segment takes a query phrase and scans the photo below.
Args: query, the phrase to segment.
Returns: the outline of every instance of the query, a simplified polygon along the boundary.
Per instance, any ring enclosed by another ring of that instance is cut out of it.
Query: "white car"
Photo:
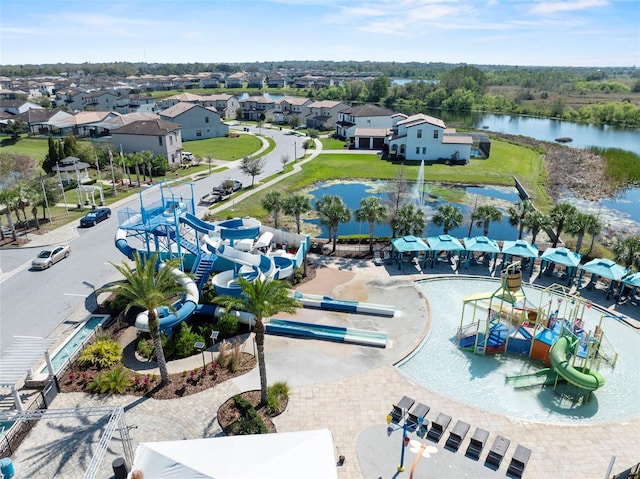
[[[70,245],[57,245],[48,249],[42,250],[32,262],[32,269],[40,270],[50,268],[52,265],[69,256],[70,252]]]
[[[183,151],[182,153],[182,157],[183,161],[194,161],[195,159],[195,155],[194,157],[193,153],[187,151]]]

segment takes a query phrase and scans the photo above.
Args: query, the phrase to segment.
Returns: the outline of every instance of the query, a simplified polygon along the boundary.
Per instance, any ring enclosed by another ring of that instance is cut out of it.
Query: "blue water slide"
[[[180,216],[179,221],[180,222],[189,226],[199,232],[206,233],[216,230],[216,226],[198,218],[198,217],[187,212],[184,216]]]
[[[216,223],[216,230],[220,232],[221,238],[233,240],[240,239],[250,239],[257,238],[260,233],[260,221],[250,218],[236,218],[234,219],[227,220]]]
[[[132,247],[128,244],[126,231],[120,228],[118,228],[115,235],[115,245],[118,250],[131,260],[133,260],[135,255],[136,249]]]

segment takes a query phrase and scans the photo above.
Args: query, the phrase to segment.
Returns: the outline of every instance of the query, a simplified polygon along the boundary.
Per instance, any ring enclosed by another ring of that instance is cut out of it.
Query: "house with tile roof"
[[[88,111],[105,111],[116,110],[116,103],[119,97],[119,96],[111,91],[103,90],[88,92],[82,100],[83,104],[83,110]]]
[[[229,130],[229,126],[223,123],[220,115],[215,108],[209,107],[205,107],[199,104],[180,102],[160,112],[160,118],[179,124],[181,127],[183,141],[197,140],[224,137],[228,136]]]
[[[386,137],[391,133],[391,129],[393,125],[393,111],[371,104],[366,104],[353,107],[340,111],[338,120],[336,124],[336,136],[346,140],[356,149],[383,149]]]
[[[456,133],[455,129],[448,129],[442,120],[423,114],[415,114],[397,122],[390,136],[387,140],[385,148],[388,152],[389,157],[410,161],[440,162],[449,164],[464,164],[470,160],[473,140],[470,135]]]
[[[57,123],[63,119],[71,117],[71,113],[58,109],[31,109],[16,116],[26,122],[30,133],[38,135],[47,135],[52,134],[58,130]]]
[[[285,96],[275,101],[274,122],[282,124],[287,123],[292,116],[298,116],[302,122],[309,113],[309,105],[313,103],[312,99],[304,97],[290,96]]]
[[[167,158],[170,165],[179,164],[182,160],[182,143],[181,128],[179,124],[161,119],[155,120],[143,120],[132,122],[113,131],[111,140],[116,150],[122,148],[123,153],[133,153],[145,151],[150,151],[154,155],[161,155]]]
[[[235,119],[237,115],[237,111],[240,107],[240,104],[238,100],[234,95],[222,93],[220,94],[214,94],[201,97],[198,103],[205,107],[214,108],[220,115],[223,120],[231,119]]]
[[[308,105],[309,111],[305,119],[306,127],[324,130],[333,130],[335,127],[339,117],[340,112],[349,108],[347,104],[339,101],[327,100],[323,100],[321,101],[316,101]]]
[[[275,101],[272,97],[258,96],[251,96],[244,99],[239,100],[239,104],[242,109],[242,119],[247,120],[258,121],[263,113],[265,117],[273,115],[275,108]]]

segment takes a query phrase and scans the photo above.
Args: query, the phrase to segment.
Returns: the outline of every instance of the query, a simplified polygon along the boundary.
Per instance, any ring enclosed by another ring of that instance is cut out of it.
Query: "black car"
[[[109,218],[111,215],[111,210],[108,208],[98,208],[93,210],[92,210],[80,219],[80,226],[85,227],[94,226],[98,223]]]

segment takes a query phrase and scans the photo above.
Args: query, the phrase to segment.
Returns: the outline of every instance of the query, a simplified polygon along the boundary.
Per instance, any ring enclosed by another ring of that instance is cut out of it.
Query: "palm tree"
[[[422,210],[412,203],[405,203],[400,206],[391,220],[391,226],[394,238],[397,232],[402,235],[422,235],[426,226],[426,218],[423,210]]]
[[[300,305],[298,301],[289,295],[289,286],[287,282],[268,279],[258,279],[250,281],[239,275],[238,280],[242,292],[240,297],[228,296],[215,297],[214,302],[222,306],[227,310],[241,310],[252,314],[255,319],[253,327],[256,342],[261,390],[261,404],[267,404],[267,383],[266,366],[264,352],[265,330],[263,320],[280,312],[294,313]]]
[[[294,216],[298,234],[300,234],[300,221],[301,215],[311,210],[311,204],[308,197],[299,193],[292,193],[284,200],[283,209],[285,213]]]
[[[351,211],[344,203],[340,197],[333,195],[324,195],[321,199],[316,202],[316,208],[319,213],[320,219],[320,223],[329,229],[329,235],[333,243],[332,253],[336,251],[338,227],[341,222],[347,222],[351,220],[352,215]]]
[[[489,227],[491,222],[499,222],[502,220],[503,216],[502,212],[494,206],[488,205],[485,205],[478,207],[471,217],[472,221],[475,220],[477,226],[482,225],[483,227],[483,232],[484,236],[488,236],[489,232]]]
[[[11,232],[13,241],[17,241],[17,237],[16,232],[15,225],[11,216],[12,210],[18,202],[18,195],[16,189],[4,189],[0,191],[0,203],[4,205],[4,212],[7,218],[8,226]]]
[[[566,223],[579,212],[576,207],[567,203],[558,203],[552,207],[549,214],[552,221],[552,224],[555,228],[555,237],[553,241],[552,247],[556,247],[560,239],[560,236],[564,229]]]
[[[153,340],[162,384],[168,384],[171,380],[168,372],[162,344],[157,313],[157,308],[165,307],[173,311],[172,299],[187,292],[184,286],[180,281],[176,271],[179,262],[175,259],[165,262],[156,271],[156,266],[159,256],[157,252],[145,259],[141,253],[136,252],[134,259],[134,268],[127,263],[120,265],[112,264],[124,278],[125,282],[104,288],[100,291],[112,292],[124,299],[127,304],[125,314],[133,307],[138,307],[148,310],[149,332]]]
[[[532,238],[531,243],[535,244],[538,235],[541,231],[549,229],[552,225],[551,218],[537,210],[533,209],[527,214],[523,220],[523,228],[532,234]]]
[[[566,225],[566,231],[569,233],[577,236],[576,245],[576,251],[580,252],[585,233],[592,235],[592,238],[600,232],[601,228],[601,224],[599,220],[596,216],[587,213],[577,212],[575,216],[571,217]]]
[[[278,219],[280,210],[283,208],[284,198],[283,193],[279,190],[273,190],[268,192],[262,200],[262,205],[265,209],[271,213],[274,219],[274,228],[278,230]]]
[[[388,215],[388,210],[378,197],[370,196],[361,199],[359,206],[361,206],[355,212],[355,216],[358,221],[367,221],[369,226],[369,246],[370,252],[373,252],[374,228],[375,223],[381,223],[387,219]]]
[[[448,203],[446,203],[437,207],[436,211],[431,220],[434,224],[443,228],[444,234],[448,234],[450,230],[459,226],[464,222],[464,217],[460,209]]]
[[[520,201],[513,205],[508,208],[509,220],[510,225],[514,227],[518,228],[518,239],[522,239],[523,232],[524,228],[524,219],[529,212],[533,209],[531,202],[527,201]]]
[[[634,266],[638,269],[640,269],[640,236],[636,235],[634,236],[630,236],[622,239],[618,238],[612,248],[613,251],[616,256],[615,261],[624,263],[626,267]]]

